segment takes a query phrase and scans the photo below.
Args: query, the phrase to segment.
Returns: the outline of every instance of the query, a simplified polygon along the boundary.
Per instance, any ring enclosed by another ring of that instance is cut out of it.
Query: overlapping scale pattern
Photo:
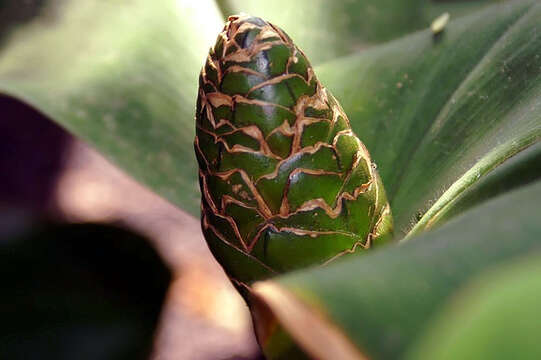
[[[200,167],[199,173],[202,196],[202,228],[210,248],[235,283],[244,284],[290,270],[314,264],[324,264],[346,254],[360,251],[389,240],[392,227],[390,210],[381,181],[365,147],[352,131],[347,117],[335,98],[320,84],[304,54],[281,29],[256,17],[231,16],[208,56],[200,77],[199,95],[197,100],[195,150]]]

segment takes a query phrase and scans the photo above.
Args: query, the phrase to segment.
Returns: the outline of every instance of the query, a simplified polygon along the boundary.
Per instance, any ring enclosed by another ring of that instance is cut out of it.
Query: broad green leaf
[[[481,159],[473,168],[469,170],[454,184],[438,200],[408,234],[407,239],[431,227],[435,224],[440,224],[449,219],[482,202],[516,188],[537,180],[541,177],[541,143],[537,142],[531,146],[500,164],[501,158],[506,159],[506,154],[496,151]],[[481,176],[489,171],[489,173],[482,177]],[[512,147],[508,150],[513,151]]]
[[[541,19],[541,4],[529,2],[513,2],[494,6],[450,23],[437,38],[428,30],[395,41],[366,52],[325,64],[316,69],[316,73],[341,102],[357,134],[366,145],[378,166],[389,196],[398,229],[404,235],[414,222],[442,195],[442,199],[422,221],[426,225],[432,216],[459,196],[463,191],[518,152],[539,141],[541,134],[541,33],[537,30]],[[533,167],[529,170],[533,177],[541,174],[538,168]]]
[[[319,325],[318,312],[310,331],[323,330],[318,338],[303,337],[302,344],[329,345],[327,349],[345,349],[344,356],[394,357],[407,351],[407,345],[423,331],[426,323],[465,280],[487,267],[537,249],[540,229],[535,217],[541,192],[539,184],[525,186],[539,178],[539,142],[541,127],[541,4],[531,1],[495,5],[451,22],[439,37],[426,30],[370,50],[321,65],[315,72],[342,103],[358,136],[363,140],[377,163],[388,191],[399,228],[404,233],[414,224],[416,216],[421,218],[412,234],[427,229],[512,188],[523,186],[517,192],[499,197],[468,212],[446,226],[402,246],[384,249],[349,261],[287,277],[269,289],[279,289],[302,305],[288,309],[292,325],[295,321],[295,310],[324,312],[331,327]],[[135,0],[95,1],[64,0],[0,43],[0,91],[29,103],[99,149],[104,154],[161,195],[195,215],[200,204],[192,146],[197,77],[209,47],[222,25],[223,17],[214,1]],[[368,34],[357,41],[350,31],[373,21],[384,24],[383,17],[353,11],[340,3],[316,2],[286,16],[285,10],[255,14],[275,20],[305,48],[314,63],[382,39],[391,38],[410,28],[397,19],[391,33]],[[411,28],[417,28],[424,20],[416,15]],[[332,23],[346,17],[354,19],[353,28],[347,21]],[[404,18],[409,18],[411,8],[402,8]],[[327,338],[338,342],[336,346],[323,340]]]
[[[541,317],[539,313],[539,299],[541,299],[541,256],[534,256],[508,266],[481,275],[460,291],[457,297],[450,302],[427,329],[424,335],[409,355],[408,359],[509,359],[513,358],[528,359],[541,359],[541,344],[537,335],[541,332]]]
[[[198,75],[209,48],[223,24],[218,9],[211,0],[194,2],[169,0],[149,1],[144,0],[94,1],[69,0],[60,2],[34,21],[20,29],[2,43],[0,50],[0,91],[18,98],[32,105],[74,133],[95,146],[108,157],[170,201],[195,214],[200,210],[195,159],[193,154],[194,114]]]
[[[255,285],[256,292],[266,303],[286,330],[313,356],[325,359],[326,352],[332,345],[352,359],[364,356],[375,359],[402,357],[416,338],[425,332],[430,321],[459,288],[485,269],[503,264],[524,255],[541,252],[541,227],[538,209],[541,196],[541,182],[538,181],[478,206],[439,228],[402,245],[384,248],[365,255],[322,267],[310,269]],[[310,326],[299,326],[303,322]]]
[[[421,28],[428,25],[430,20],[427,15],[428,0],[368,0],[348,1],[340,0],[336,1],[316,0],[277,0],[273,1],[243,0],[216,0],[225,16],[242,12],[263,18],[283,28],[301,49],[306,53],[313,65],[342,56],[375,43],[381,42]]]
[[[422,214],[454,182],[475,166],[476,160],[495,153],[484,172],[488,172],[505,159],[537,140],[539,129],[539,36],[532,25],[539,16],[539,5],[532,7],[531,3],[515,3],[494,7],[451,23],[438,40],[427,30],[363,53],[321,66],[315,71],[343,104],[357,133],[368,147],[379,166],[382,177],[392,198],[392,207],[400,230],[405,233],[415,215]],[[72,0],[59,3],[52,18],[44,15],[14,34],[0,51],[0,90],[26,101],[94,145],[116,163],[167,199],[194,214],[198,212],[199,197],[192,145],[197,76],[208,48],[221,26],[221,15],[212,1],[192,3],[168,0],[157,2],[76,2]],[[443,209],[470,185],[466,180],[465,186],[457,185],[457,194],[449,194],[439,206]],[[285,24],[286,32],[296,25]],[[84,41],[78,36],[82,33],[88,34]],[[429,215],[420,224],[430,223]]]

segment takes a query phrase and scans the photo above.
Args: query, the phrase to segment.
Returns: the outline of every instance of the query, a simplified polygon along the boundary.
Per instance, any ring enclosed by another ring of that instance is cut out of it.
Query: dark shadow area
[[[0,359],[70,359],[146,359],[151,349],[154,334],[171,276],[155,250],[150,246],[147,240],[135,234],[113,226],[96,224],[72,224],[68,225],[40,225],[31,232],[14,239],[0,239],[0,291],[2,298],[0,305],[0,316],[2,323],[0,330]]]
[[[0,132],[4,135],[0,145],[0,171],[2,178],[0,189],[0,317],[0,359],[60,359],[147,359],[151,351],[161,310],[172,275],[148,240],[127,230],[106,224],[73,224],[51,223],[49,219],[59,218],[55,212],[55,193],[57,181],[62,172],[73,138],[63,129],[29,106],[12,98],[0,95]]]
[[[7,207],[11,209],[15,208],[30,213],[37,213],[44,212],[54,204],[53,196],[57,177],[63,168],[65,155],[71,143],[71,136],[60,127],[52,122],[35,110],[21,102],[9,97],[0,95],[0,133],[2,137],[0,144],[0,172],[2,176],[0,191],[0,209]]]
[[[18,26],[29,22],[43,12],[47,4],[51,2],[51,0],[0,0],[0,44],[7,39],[11,32],[13,30]]]

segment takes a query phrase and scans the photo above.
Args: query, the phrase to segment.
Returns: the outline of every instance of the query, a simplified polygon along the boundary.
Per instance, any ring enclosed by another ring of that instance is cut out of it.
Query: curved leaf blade
[[[381,171],[381,175],[388,191],[397,226],[405,234],[418,214],[423,214],[450,186],[483,158],[492,152],[497,152],[485,174],[518,152],[540,140],[541,133],[541,37],[536,30],[541,14],[541,4],[529,2],[513,2],[508,4],[496,5],[479,12],[451,22],[439,39],[426,30],[358,55],[348,57],[320,66],[316,71],[322,80],[339,98],[357,134],[367,146]]]
[[[109,158],[164,197],[193,214],[199,213],[199,200],[195,160],[193,156],[194,113],[198,74],[210,46],[222,25],[220,13],[211,0],[197,2],[162,0],[156,3],[140,0],[128,2],[70,1],[61,2],[51,19],[45,14],[15,33],[0,49],[0,91],[24,100],[99,149]]]
[[[66,2],[56,23],[34,24],[15,36],[0,54],[0,89],[30,103],[103,151],[106,155],[163,196],[194,214],[198,212],[198,194],[194,159],[192,155],[193,113],[197,73],[209,43],[221,25],[219,10],[209,1],[192,8],[183,1],[175,3],[164,0],[162,8],[140,1],[128,8],[118,4]],[[530,11],[530,2],[495,7],[452,24],[439,43],[435,43],[428,31],[414,35],[366,53],[323,66],[317,71],[329,86],[339,94],[357,132],[367,144],[378,164],[388,187],[394,192],[403,173],[405,178],[393,206],[400,227],[406,229],[411,218],[419,211],[423,212],[451,181],[457,178],[471,165],[471,157],[482,157],[486,149],[476,150],[452,169],[428,168],[439,173],[436,181],[418,181],[418,168],[406,171],[405,161],[415,149],[407,144],[422,141],[423,137],[414,134],[424,134],[453,92],[511,25],[525,17],[535,19],[539,6]],[[539,104],[535,102],[538,80],[534,61],[527,87],[518,92],[520,97],[534,99],[529,111],[531,134],[536,141],[535,114]],[[518,59],[526,59],[538,49],[537,35],[529,43],[530,53],[519,53]],[[89,45],[81,46],[77,35],[83,29],[91,34]],[[450,141],[435,149],[434,154],[444,156]],[[517,113],[521,106],[507,102],[507,113]],[[509,83],[515,87],[523,85],[524,76],[517,76]],[[493,141],[500,142],[518,132],[510,129],[503,138],[493,137]],[[342,69],[345,76],[330,75],[331,66]],[[407,73],[414,85],[410,87],[402,77]],[[139,23],[148,24],[145,28],[132,32]],[[449,76],[448,71],[459,70],[460,76]],[[443,131],[435,139],[441,144],[440,138],[449,135]],[[209,24],[207,32],[199,24],[205,21]],[[461,113],[480,111],[475,106]],[[512,128],[517,120],[513,118],[508,124]],[[390,130],[388,123],[399,123]],[[110,36],[114,28],[120,35]],[[351,73],[361,74],[356,80]]]
[[[539,313],[539,300],[541,296],[541,257],[537,255],[512,265],[483,274],[465,287],[455,299],[448,304],[407,356],[408,359],[454,359],[465,358],[488,359],[507,359],[511,358],[536,359],[541,358],[541,345],[536,336],[541,332],[541,323]]]
[[[418,234],[442,223],[476,205],[513,189],[527,184],[537,180],[541,177],[541,142],[536,142],[530,146],[518,143],[498,147],[481,159],[447,190],[435,203],[411,230],[403,240],[409,239]]]
[[[319,326],[328,327],[327,322],[341,330],[353,342],[361,353],[370,358],[399,358],[405,354],[414,340],[424,333],[429,322],[462,285],[489,267],[494,267],[533,252],[541,252],[541,244],[538,240],[541,235],[541,225],[537,216],[538,200],[541,196],[541,181],[499,197],[465,213],[439,229],[419,236],[415,241],[384,249],[324,267],[310,269],[281,277],[261,284],[277,288],[293,297],[305,306],[305,311],[318,314],[328,322],[321,321]],[[276,314],[281,303],[266,299],[269,295],[255,287],[257,293]],[[277,318],[281,321],[295,321],[298,317],[291,314],[286,318]],[[298,335],[292,331],[293,338],[297,339]]]

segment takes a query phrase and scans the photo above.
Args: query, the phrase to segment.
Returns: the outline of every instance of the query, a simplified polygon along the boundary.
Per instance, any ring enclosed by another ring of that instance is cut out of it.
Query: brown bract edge
[[[275,159],[276,163],[274,170],[259,177],[252,179],[244,169],[238,168],[221,171],[212,171],[211,163],[200,146],[197,134],[194,143],[196,151],[206,166],[202,167],[199,174],[203,198],[214,215],[230,224],[241,247],[225,241],[245,253],[250,254],[261,236],[268,229],[278,232],[287,232],[315,237],[334,232],[330,231],[323,232],[290,227],[281,227],[271,223],[275,219],[286,219],[299,213],[313,210],[317,208],[322,209],[330,218],[335,219],[341,214],[344,201],[354,201],[362,194],[375,187],[377,205],[379,192],[374,166],[367,150],[362,142],[353,133],[346,114],[331,94],[317,81],[315,94],[311,96],[303,95],[292,108],[247,97],[250,93],[264,86],[276,84],[292,77],[297,77],[309,85],[315,78],[312,67],[308,65],[306,78],[298,74],[287,72],[278,76],[269,78],[264,74],[239,64],[231,66],[224,72],[221,65],[227,61],[240,63],[250,61],[255,55],[276,45],[287,45],[292,51],[286,67],[297,62],[297,56],[302,53],[280,29],[269,23],[264,24],[250,47],[242,48],[235,40],[237,34],[260,26],[246,22],[242,22],[243,16],[231,16],[219,37],[224,41],[219,55],[214,53],[218,50],[213,48],[207,59],[207,64],[216,74],[219,84],[227,72],[241,72],[260,77],[265,80],[251,88],[246,95],[228,95],[221,92],[216,84],[208,77],[204,66],[201,76],[202,82],[214,89],[208,93],[199,88],[199,95],[201,102],[201,115],[205,115],[215,131],[208,131],[198,122],[197,129],[213,138],[216,144],[221,143],[223,151],[230,154],[249,153]],[[337,154],[337,143],[342,136],[354,139],[357,148],[354,157],[353,166],[347,171],[335,172],[320,170],[298,168],[290,173],[282,195],[279,211],[273,212],[258,189],[259,181],[276,179],[282,165],[304,154],[312,154],[325,147]],[[301,174],[320,175],[337,175],[346,184],[352,174],[362,161],[369,164],[369,179],[350,192],[344,191],[338,192],[332,204],[328,204],[323,198],[316,198],[305,202],[295,209],[291,209],[288,197],[289,186],[293,178]],[[255,125],[239,126],[226,119],[215,119],[212,108],[226,105],[233,110],[239,103],[263,106],[279,107],[295,116],[295,121],[292,126],[286,121],[266,135]],[[302,147],[301,140],[305,127],[315,122],[328,122],[334,126],[340,116],[347,124],[348,128],[338,132],[330,144],[319,141],[313,145]],[[255,211],[264,221],[254,236],[249,239],[242,236],[237,222],[225,212],[230,203]],[[239,174],[249,191],[240,191],[236,199],[231,195],[223,196],[218,202],[213,199],[208,188],[207,177],[214,176],[226,181],[234,174]],[[379,236],[378,225],[389,210],[388,206],[378,214],[371,214],[374,218],[367,238],[358,240],[351,248],[329,259],[325,263],[331,262],[345,254],[354,252],[358,248],[369,248],[374,240]],[[273,153],[267,141],[275,132],[293,138],[289,154],[283,156]],[[255,150],[238,144],[229,145],[224,136],[239,132],[248,135],[259,143],[259,149]],[[329,110],[333,113],[330,119],[307,117],[304,112],[308,107],[321,110]],[[224,236],[212,225],[203,210],[203,228],[209,230],[224,241]],[[233,129],[219,135],[214,132],[223,126]],[[256,205],[248,205],[246,200],[254,200]],[[232,47],[236,51],[228,51]],[[351,236],[356,234],[341,234]]]
[[[333,323],[319,310],[305,303],[292,293],[274,281],[255,282],[252,289],[252,294],[255,302],[262,302],[259,306],[260,317],[265,318],[270,324],[276,320],[283,327],[302,348],[309,355],[315,359],[326,360],[365,360],[369,358],[361,352],[342,331],[337,325]],[[270,334],[258,334],[259,340],[264,346],[265,338]],[[271,314],[265,313],[270,310]]]

